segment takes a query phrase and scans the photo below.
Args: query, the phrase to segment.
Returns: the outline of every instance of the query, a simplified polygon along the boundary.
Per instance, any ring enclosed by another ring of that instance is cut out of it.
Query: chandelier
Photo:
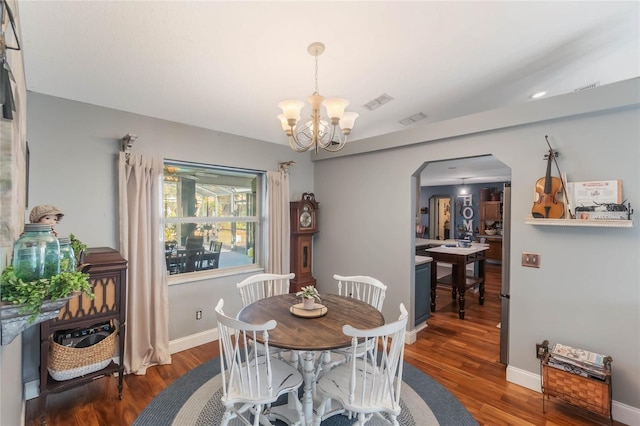
[[[344,112],[349,101],[342,98],[330,98],[326,99],[318,93],[318,58],[325,50],[324,44],[320,42],[314,42],[308,46],[308,53],[315,57],[315,91],[307,100],[311,106],[312,110],[310,117],[301,124],[298,124],[304,102],[297,100],[285,100],[278,103],[278,107],[282,109],[282,113],[277,116],[281,123],[292,149],[298,152],[304,152],[314,147],[316,154],[320,148],[334,152],[343,148],[358,116],[357,112]],[[320,113],[320,105],[324,105],[328,119],[322,119]],[[342,135],[336,130],[339,125]]]

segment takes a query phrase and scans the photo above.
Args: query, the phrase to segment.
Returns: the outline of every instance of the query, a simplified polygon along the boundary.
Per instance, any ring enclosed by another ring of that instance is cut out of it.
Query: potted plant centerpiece
[[[314,286],[305,286],[307,287],[302,287],[301,291],[297,292],[295,296],[301,297],[304,309],[311,310],[315,309],[315,300],[321,301],[319,294],[317,290]]]

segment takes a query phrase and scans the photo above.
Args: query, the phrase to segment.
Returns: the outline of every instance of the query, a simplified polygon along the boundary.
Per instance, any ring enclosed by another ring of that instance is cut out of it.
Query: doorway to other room
[[[427,227],[426,238],[416,237],[416,255],[429,256],[425,248],[443,245],[454,245],[460,240],[470,240],[474,246],[484,247],[485,263],[492,265],[490,269],[500,273],[501,282],[499,312],[494,313],[501,318],[496,327],[500,328],[500,346],[495,348],[501,363],[508,365],[509,293],[509,255],[510,191],[511,169],[492,155],[480,156],[425,162],[415,174],[417,181],[415,208],[415,225]],[[451,299],[452,287],[440,286],[440,278],[452,274],[453,265],[438,261],[436,274],[438,282],[436,296]],[[467,305],[479,303],[477,297],[472,297],[473,293],[478,291],[474,286],[467,290]],[[478,262],[467,265],[467,277],[478,273]],[[497,309],[495,304],[490,304],[486,309]],[[438,315],[437,310],[430,315]],[[473,320],[472,317],[461,321]]]

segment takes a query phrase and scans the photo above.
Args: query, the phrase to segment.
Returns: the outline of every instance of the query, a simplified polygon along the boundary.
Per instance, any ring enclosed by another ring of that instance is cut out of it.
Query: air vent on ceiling
[[[414,123],[420,120],[427,118],[427,115],[422,112],[420,112],[404,119],[399,121],[399,123],[406,126]]]
[[[573,91],[576,92],[580,91],[594,88],[600,85],[600,82],[598,81],[576,89]]]
[[[383,94],[371,101],[365,104],[364,107],[370,111],[372,111],[389,102],[394,99],[395,98],[393,98],[387,94],[383,93]]]

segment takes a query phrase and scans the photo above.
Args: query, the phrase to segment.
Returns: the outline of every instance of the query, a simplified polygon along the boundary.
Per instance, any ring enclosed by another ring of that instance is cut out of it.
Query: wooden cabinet
[[[415,310],[414,316],[415,320],[414,325],[417,325],[427,320],[430,314],[430,295],[431,287],[430,283],[431,277],[431,262],[416,265],[415,269],[414,312]]]
[[[486,259],[501,262],[502,258],[502,238],[494,238],[486,237],[486,243],[489,244],[489,249],[485,253]]]
[[[502,201],[481,201],[479,207],[480,224],[479,229],[479,233],[481,237],[487,235],[485,231],[487,226],[487,222],[495,222],[495,226],[493,228],[502,229]]]
[[[490,221],[502,221],[502,203],[499,201],[480,201],[480,216],[481,220]]]
[[[126,309],[126,278],[127,262],[116,250],[105,247],[88,249],[85,258],[85,262],[91,265],[89,270],[90,280],[95,296],[93,300],[85,295],[71,300],[60,310],[58,317],[40,324],[40,383],[39,410],[42,423],[46,421],[46,405],[48,394],[61,392],[74,387],[85,384],[100,377],[118,373],[118,395],[122,398],[124,367],[123,363]],[[47,369],[50,349],[49,337],[55,332],[61,330],[82,330],[107,321],[113,321],[118,334],[117,355],[119,360],[117,364],[112,361],[103,369],[71,379],[62,381],[55,381],[49,374]]]

